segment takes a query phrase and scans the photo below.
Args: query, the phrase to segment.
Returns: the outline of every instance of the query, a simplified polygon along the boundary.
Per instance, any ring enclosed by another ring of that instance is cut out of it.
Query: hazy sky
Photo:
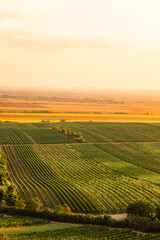
[[[160,89],[160,0],[53,0],[0,0],[0,86],[10,86],[60,88],[80,87],[104,88],[121,88]]]

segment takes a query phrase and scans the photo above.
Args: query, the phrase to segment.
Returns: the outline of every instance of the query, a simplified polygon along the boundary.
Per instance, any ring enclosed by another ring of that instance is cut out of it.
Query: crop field
[[[121,141],[132,142],[136,141],[145,142],[149,142],[160,141],[160,124],[135,123],[116,123],[94,122],[80,122],[74,123],[64,122],[60,122],[54,124],[73,130],[80,131],[84,137],[85,138],[89,141],[97,142],[100,141],[100,142],[105,141],[112,141],[116,142],[118,141],[123,142]]]
[[[23,132],[19,129],[17,128],[13,129],[15,128],[1,128],[0,131],[0,144],[19,144],[32,143],[31,139],[26,135],[24,131]]]
[[[134,232],[129,229],[112,229],[106,226],[86,225],[74,224],[66,223],[50,222],[42,219],[36,218],[26,217],[22,217],[14,216],[16,217],[6,216],[1,216],[0,225],[1,226],[0,230],[4,235],[9,237],[9,240],[47,240],[56,239],[71,240],[75,239],[80,240],[94,239],[119,240],[149,240],[153,239],[157,240],[160,239],[160,235],[145,234]],[[3,225],[1,224],[3,221]]]
[[[160,199],[160,124],[138,123],[117,123],[73,122],[75,123],[64,122],[46,123],[0,123],[0,135],[1,143],[0,148],[6,154],[8,167],[12,180],[17,186],[21,197],[26,200],[31,197],[38,196],[44,206],[54,208],[58,205],[68,204],[73,212],[99,213],[104,212],[110,213],[119,212],[124,212],[127,205],[137,199],[146,199],[156,206]],[[69,130],[81,133],[85,139],[85,143],[76,143],[74,139],[54,130],[58,126],[63,127]]]
[[[149,240],[153,239],[157,240],[160,239],[160,236],[154,236],[149,234],[145,235],[140,233],[132,232],[132,231],[128,229],[122,230],[112,230],[106,227],[102,226],[87,226],[83,226],[66,228],[66,229],[49,230],[45,232],[40,231],[36,233],[28,232],[25,235],[24,233],[15,235],[12,234],[11,237],[9,234],[11,240],[15,239],[16,240],[32,240],[30,239],[39,240],[49,240],[54,239],[61,240],[59,239],[70,240],[90,240],[94,239],[119,240]],[[29,231],[29,228],[25,230]]]
[[[39,122],[42,120],[58,121],[64,119],[71,121],[87,121],[92,120],[94,121],[119,122],[127,121],[125,122],[160,122],[159,93],[155,92],[131,92],[98,91],[73,91],[61,90],[41,91],[33,90],[28,92],[24,89],[19,91],[11,89],[8,90],[1,88],[0,101],[0,121],[32,122]]]
[[[42,144],[46,143],[44,144],[61,143],[72,142],[70,138],[69,140],[66,136],[58,134],[57,132],[52,129],[48,129],[44,128],[43,130],[43,128],[37,129],[31,128],[33,129],[27,129],[25,130],[27,134],[28,133],[38,144]]]
[[[8,112],[10,113],[3,112],[5,113],[0,113],[0,121],[4,122],[7,121],[13,121],[21,123],[32,122],[39,122],[44,120],[53,122],[55,121],[59,121],[63,119],[67,120],[68,121],[80,121],[85,122],[83,121],[89,122],[87,121],[107,122],[137,122],[160,123],[160,114],[149,115],[145,114],[119,114],[113,113],[115,114],[105,113],[78,113],[80,112],[74,113],[56,113],[40,113],[35,112],[31,113],[15,112],[16,113]]]

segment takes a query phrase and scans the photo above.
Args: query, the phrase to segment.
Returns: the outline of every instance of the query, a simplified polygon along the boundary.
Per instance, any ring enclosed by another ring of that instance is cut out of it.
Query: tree
[[[1,208],[6,207],[6,201],[4,200],[2,200],[0,204],[0,207],[3,207]]]
[[[38,197],[33,197],[35,198],[31,198],[31,199],[27,201],[26,207],[29,211],[33,212],[37,212],[40,211],[40,210],[43,205],[39,199]]]
[[[26,204],[24,200],[23,199],[19,199],[16,204],[16,207],[19,209],[24,209],[26,206]]]
[[[143,200],[139,200],[133,203],[129,204],[126,210],[126,211],[128,214],[132,214],[137,215],[143,217],[151,217],[153,213],[153,209],[154,209],[152,205],[148,202]]]
[[[16,192],[16,188],[13,184],[9,186],[8,187],[5,193],[4,200],[5,200],[7,205],[10,206],[14,206],[16,204],[18,197],[17,190]]]
[[[4,193],[3,194],[3,189],[0,189],[0,203],[2,201]]]
[[[155,213],[156,213],[156,216],[159,220],[160,218],[160,206],[157,206]]]
[[[64,206],[58,205],[56,208],[56,212],[62,214],[71,214],[72,212],[70,207],[66,204]]]

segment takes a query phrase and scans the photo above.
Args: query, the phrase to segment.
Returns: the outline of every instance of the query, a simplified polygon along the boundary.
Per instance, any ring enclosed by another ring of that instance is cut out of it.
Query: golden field
[[[100,102],[63,102],[41,101],[28,101],[16,100],[13,99],[9,100],[0,100],[0,112],[34,112],[38,112],[45,111],[51,113],[80,113],[101,114],[114,114],[118,113],[123,114],[156,114],[160,114],[160,103],[146,102],[133,102],[127,101],[123,103],[118,103],[111,104]]]
[[[83,94],[72,92],[74,93],[61,92],[59,93],[55,92],[49,95],[48,93],[30,93],[26,92],[17,94],[12,91],[4,94],[0,96],[0,121],[29,122],[41,122],[42,120],[51,121],[59,121],[63,119],[70,121],[112,121],[119,122],[123,121],[140,122],[160,122],[160,102],[159,93],[151,93],[147,95],[141,94],[138,95],[134,93],[131,94],[127,93],[121,93],[117,94],[113,93],[98,93],[94,94],[89,93]]]
[[[59,121],[63,119],[67,121],[98,121],[117,122],[160,122],[160,114],[151,115],[137,114],[94,114],[88,113],[90,114],[74,113],[0,113],[0,121],[4,121],[25,122],[41,122],[42,120],[51,121]]]

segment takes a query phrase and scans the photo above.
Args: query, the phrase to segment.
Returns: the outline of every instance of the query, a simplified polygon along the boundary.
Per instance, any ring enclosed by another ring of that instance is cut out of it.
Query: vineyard
[[[12,180],[17,186],[21,197],[25,200],[37,196],[42,202],[44,207],[54,208],[58,205],[68,204],[73,212],[98,213],[105,212],[109,213],[118,212],[124,212],[127,205],[137,199],[145,199],[155,205],[159,203],[160,195],[160,124],[132,123],[112,123],[76,122],[72,123],[68,122],[60,122],[50,123],[47,122],[43,123],[0,123],[0,138],[2,151],[6,154],[8,167]],[[84,144],[75,142],[73,138],[56,131],[54,127],[60,127],[71,131],[80,132],[85,140]]]
[[[153,239],[157,240],[160,239],[160,236],[155,236],[148,234],[146,235],[134,232],[128,229],[120,230],[112,230],[106,227],[102,226],[87,226],[83,225],[85,226],[72,227],[64,229],[57,229],[44,232],[32,233],[22,234],[19,236],[15,237],[15,235],[11,235],[10,239],[23,240],[32,240],[30,239],[39,240],[47,239],[49,240],[54,239],[61,240],[59,239],[70,240],[90,240],[94,239],[115,240],[149,240]]]
[[[0,221],[0,231],[1,229],[0,237],[2,233],[9,238],[6,239],[13,240],[49,240],[53,239],[74,240],[100,239],[113,240],[125,240],[123,239],[130,240],[156,240],[160,239],[160,235],[145,234],[141,233],[134,232],[129,229],[112,229],[106,226],[86,225],[75,224],[67,223],[50,222],[43,219],[30,217],[6,216],[1,216]]]
[[[27,144],[32,143],[31,139],[25,134],[25,132],[17,128],[0,128],[0,144]]]

